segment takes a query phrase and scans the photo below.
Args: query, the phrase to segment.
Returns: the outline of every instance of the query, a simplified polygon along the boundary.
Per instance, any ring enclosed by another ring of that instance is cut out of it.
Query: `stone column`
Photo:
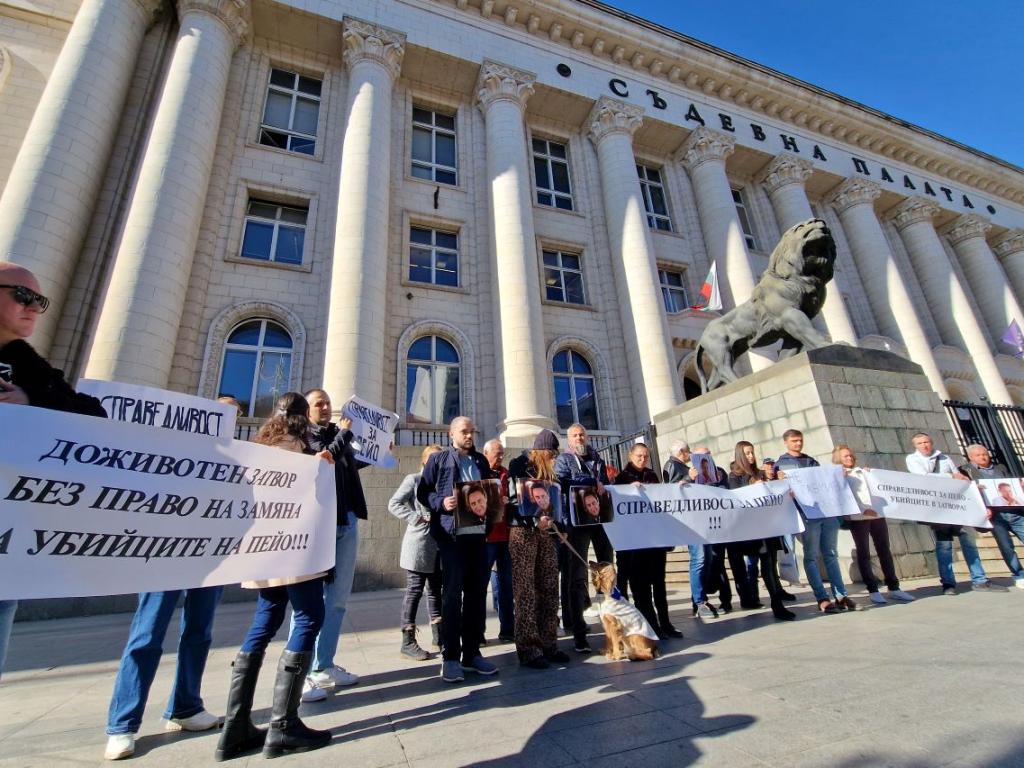
[[[1013,403],[995,360],[988,337],[974,313],[967,294],[951,264],[932,223],[933,217],[941,210],[936,203],[912,196],[896,206],[889,214],[900,233],[915,271],[944,342],[958,347],[971,357],[990,402],[997,403]]]
[[[39,318],[31,343],[45,356],[51,344],[108,161],[131,77],[145,32],[161,4],[161,0],[83,0],[43,92],[0,199],[0,258],[32,269],[52,303],[51,311]]]
[[[248,32],[249,3],[245,0],[178,0],[180,28],[146,146],[102,307],[86,371],[88,377],[161,387],[167,386],[206,198],[233,52]]]
[[[1001,261],[1004,270],[1010,281],[1014,295],[1018,297],[1024,297],[1024,229],[1014,229],[1005,233],[995,240],[992,247],[993,251]]]
[[[751,265],[742,229],[726,172],[725,160],[735,149],[734,137],[701,127],[693,131],[680,148],[678,156],[689,172],[696,199],[705,246],[710,258],[716,263],[724,309],[728,310],[750,298],[757,281]],[[761,353],[752,351],[748,356],[754,372],[765,368],[773,362]]]
[[[772,203],[780,229],[784,232],[794,225],[814,217],[805,189],[805,182],[813,173],[813,162],[784,153],[775,157],[769,164],[764,173],[763,183]],[[833,341],[847,343],[855,346],[857,342],[856,332],[836,280],[834,278],[827,290],[826,300],[821,312],[826,328]]]
[[[347,16],[343,23],[343,55],[349,78],[332,266],[331,297],[327,321],[323,385],[339,403],[354,394],[376,403],[383,402],[384,343],[387,313],[386,281],[388,260],[389,223],[392,94],[404,53],[405,35]]]
[[[837,210],[856,262],[867,297],[882,333],[901,341],[905,346],[912,361],[920,365],[935,390],[944,399],[948,399],[948,394],[922,324],[915,310],[908,291],[872,205],[882,192],[876,183],[855,177],[845,179],[831,195],[830,201]]]
[[[530,167],[524,118],[525,103],[534,90],[535,75],[492,61],[482,63],[476,87],[477,101],[485,120],[488,203],[496,292],[497,335],[500,339],[501,367],[504,395],[504,417],[498,429],[504,439],[520,440],[533,436],[542,428],[557,428],[549,415],[553,411],[549,372],[546,359],[541,306],[541,283],[533,218]]]
[[[958,217],[944,231],[952,244],[992,339],[1001,339],[1011,321],[1015,319],[1024,328],[1024,315],[1009,282],[996,257],[984,237],[992,225],[978,214],[965,214]]]
[[[638,420],[649,421],[655,415],[675,406],[681,399],[679,380],[675,367],[670,335],[659,286],[656,257],[646,217],[640,186],[636,178],[636,162],[632,147],[632,135],[642,122],[644,109],[602,96],[594,106],[587,121],[589,136],[597,148],[606,222],[616,280],[620,311],[626,344],[626,353]]]

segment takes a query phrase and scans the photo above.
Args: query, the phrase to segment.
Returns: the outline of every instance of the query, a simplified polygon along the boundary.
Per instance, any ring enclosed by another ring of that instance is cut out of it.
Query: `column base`
[[[549,417],[535,414],[506,419],[498,424],[498,430],[502,443],[508,448],[531,448],[535,437],[543,429],[548,429],[557,433],[559,428],[556,422]]]

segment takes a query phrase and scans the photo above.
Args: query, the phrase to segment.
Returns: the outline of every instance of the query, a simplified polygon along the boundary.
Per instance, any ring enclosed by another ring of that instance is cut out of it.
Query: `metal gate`
[[[945,400],[944,404],[957,434],[961,450],[965,450],[968,445],[976,443],[986,446],[991,451],[994,463],[1004,463],[1014,476],[1024,476],[1024,407],[1003,405],[994,405]]]
[[[661,464],[658,455],[656,441],[656,430],[652,423],[642,429],[629,435],[625,435],[619,440],[599,449],[598,453],[607,464],[619,470],[625,467],[628,462],[629,451],[635,443],[642,442],[649,448],[651,468],[660,475]]]

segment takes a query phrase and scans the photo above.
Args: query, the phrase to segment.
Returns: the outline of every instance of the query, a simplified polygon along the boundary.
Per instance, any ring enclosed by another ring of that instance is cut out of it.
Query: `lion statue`
[[[790,228],[782,237],[771,255],[768,267],[755,288],[749,300],[710,322],[705,329],[696,348],[696,366],[703,393],[737,380],[734,364],[737,358],[751,348],[768,346],[782,339],[779,360],[787,358],[805,349],[815,349],[830,344],[829,340],[814,328],[811,321],[820,311],[826,299],[826,285],[833,277],[836,252],[834,241],[825,222],[818,219],[809,219]],[[705,376],[702,360],[706,356],[712,367],[711,375]]]

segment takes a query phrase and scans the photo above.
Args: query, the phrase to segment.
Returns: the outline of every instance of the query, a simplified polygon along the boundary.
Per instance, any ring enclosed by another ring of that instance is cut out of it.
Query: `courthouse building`
[[[254,420],[267,414],[276,393],[323,384],[338,402],[353,393],[397,411],[404,445],[429,439],[457,412],[474,416],[482,435],[529,439],[539,427],[583,422],[603,441],[638,429],[654,415],[699,393],[692,350],[712,314],[689,309],[712,261],[716,263],[726,309],[748,298],[782,230],[813,215],[826,220],[838,244],[837,274],[819,322],[834,341],[896,351],[919,363],[943,398],[1024,404],[1024,368],[1000,338],[1024,301],[1024,173],[1017,167],[841,97],[590,0],[6,0],[0,4],[0,257],[33,268],[53,301],[32,342],[69,374],[144,384],[206,395],[234,394]],[[755,370],[771,363],[761,354],[750,361]]]

